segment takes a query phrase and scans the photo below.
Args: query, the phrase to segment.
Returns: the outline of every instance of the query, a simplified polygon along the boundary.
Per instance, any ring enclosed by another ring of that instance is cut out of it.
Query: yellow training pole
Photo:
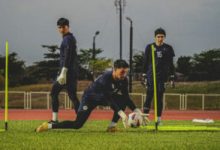
[[[5,52],[5,130],[9,129],[8,128],[8,59],[9,45],[7,40],[5,46],[6,47]]]
[[[156,132],[158,128],[158,124],[157,119],[158,121],[157,112],[157,84],[156,75],[156,71],[155,56],[155,48],[153,44],[151,45],[152,55],[152,62],[153,74],[153,78],[154,92],[154,104],[155,118],[155,128]]]

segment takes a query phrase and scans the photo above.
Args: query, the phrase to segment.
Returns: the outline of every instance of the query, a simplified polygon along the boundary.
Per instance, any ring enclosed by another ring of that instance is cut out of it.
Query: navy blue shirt
[[[89,97],[90,95],[94,101],[106,101],[112,105],[114,110],[119,111],[120,109],[114,101],[113,96],[118,94],[124,96],[124,99],[125,97],[127,101],[127,105],[130,109],[134,110],[136,107],[133,102],[130,98],[128,91],[128,79],[126,78],[123,80],[114,80],[112,75],[112,71],[107,71],[101,75],[90,85],[86,91],[86,93]],[[121,99],[116,99],[119,100]]]
[[[75,70],[77,71],[78,64],[77,57],[77,53],[76,48],[77,50],[76,41],[76,40],[72,33],[67,33],[67,34],[63,36],[63,40],[60,47],[60,66],[61,68],[64,67],[68,68],[68,70]]]
[[[155,57],[156,71],[157,79],[160,81],[166,81],[168,77],[169,74],[174,74],[174,72],[173,57],[175,56],[173,48],[169,45],[165,43],[163,45],[159,46],[158,46],[154,43],[148,44],[145,50],[144,59],[144,73],[146,73],[148,79],[152,79],[152,52],[151,45],[153,44],[155,48]]]

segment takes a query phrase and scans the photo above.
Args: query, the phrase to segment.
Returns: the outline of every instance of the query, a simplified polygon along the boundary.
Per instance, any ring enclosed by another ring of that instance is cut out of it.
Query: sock
[[[52,124],[50,122],[48,125],[48,129],[52,129]]]
[[[161,122],[161,118],[162,117],[158,116],[158,120],[156,121]]]
[[[112,122],[109,124],[109,127],[115,127],[117,124],[118,123]]]
[[[52,119],[53,121],[57,121],[58,119],[58,113],[57,112],[53,112],[52,115]]]

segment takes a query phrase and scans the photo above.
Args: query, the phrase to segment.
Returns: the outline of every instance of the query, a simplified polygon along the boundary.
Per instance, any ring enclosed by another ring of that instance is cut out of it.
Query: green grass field
[[[6,132],[0,132],[0,150],[25,149],[54,149],[52,150],[62,149],[69,150],[67,149],[76,150],[87,149],[91,150],[104,149],[114,149],[122,150],[120,149],[145,150],[189,150],[187,149],[195,150],[201,150],[205,149],[210,150],[220,150],[220,132],[217,131],[213,132],[196,131],[186,132],[158,132],[148,131],[143,128],[139,128],[123,130],[122,124],[119,122],[119,127],[122,131],[115,133],[109,133],[105,132],[107,126],[109,122],[107,121],[88,121],[82,129],[78,130],[54,130],[42,133],[35,133],[34,130],[42,121],[9,121],[9,130]],[[192,124],[191,121],[164,121],[163,124],[166,125],[185,125]],[[213,124],[209,126],[216,126],[220,127],[220,121],[218,121]],[[3,127],[3,122],[0,122],[1,123],[0,127],[4,128]]]

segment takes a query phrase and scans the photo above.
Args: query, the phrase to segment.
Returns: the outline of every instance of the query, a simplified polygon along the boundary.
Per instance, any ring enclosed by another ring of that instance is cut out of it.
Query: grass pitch
[[[9,121],[9,130],[5,132],[0,132],[0,150],[19,149],[38,149],[36,150],[45,149],[49,150],[51,149],[55,150],[60,149],[82,150],[87,149],[91,150],[104,149],[106,150],[111,149],[115,150],[128,149],[135,150],[133,149],[142,150],[177,150],[175,149],[183,150],[201,150],[205,149],[210,150],[220,150],[220,132],[216,131],[199,131],[177,132],[179,131],[171,132],[154,132],[145,128],[131,128],[124,131],[121,122],[118,126],[122,131],[115,133],[108,133],[105,131],[108,125],[109,121],[88,121],[82,129],[78,130],[52,130],[47,132],[39,133],[35,133],[34,130],[37,126],[44,121]],[[187,125],[192,124],[190,121],[164,121],[162,124],[171,126],[174,125]],[[220,121],[218,121],[213,124],[208,125],[211,127],[220,127]],[[0,122],[0,128],[3,128],[3,122]],[[199,124],[193,124],[194,125],[201,125]]]

